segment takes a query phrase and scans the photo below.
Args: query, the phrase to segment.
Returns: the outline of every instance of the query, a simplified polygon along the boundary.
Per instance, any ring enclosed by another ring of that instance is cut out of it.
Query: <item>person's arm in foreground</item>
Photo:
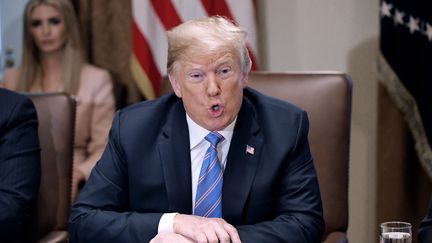
[[[157,228],[161,213],[141,213],[128,211],[128,187],[126,163],[120,143],[119,132],[120,121],[119,112],[115,118],[110,132],[107,146],[100,160],[94,168],[86,185],[81,192],[76,203],[73,207],[70,215],[69,228],[70,238],[72,242],[147,242],[157,234]]]
[[[40,179],[40,150],[38,136],[38,122],[35,108],[29,99],[22,99],[11,107],[7,108],[3,106],[13,103],[2,101],[4,105],[0,104],[0,109],[2,109],[0,121],[0,237],[1,241],[8,241],[15,238],[25,224],[26,220],[28,220],[38,192]]]

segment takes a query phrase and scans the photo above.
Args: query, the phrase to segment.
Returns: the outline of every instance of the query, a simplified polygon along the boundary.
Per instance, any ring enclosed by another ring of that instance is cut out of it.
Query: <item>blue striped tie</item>
[[[217,144],[225,138],[217,132],[210,132],[205,138],[211,144],[206,153],[202,164],[198,181],[195,205],[195,210],[194,214],[205,217],[215,217],[222,218],[222,207],[221,203],[222,195],[223,173],[217,154]]]

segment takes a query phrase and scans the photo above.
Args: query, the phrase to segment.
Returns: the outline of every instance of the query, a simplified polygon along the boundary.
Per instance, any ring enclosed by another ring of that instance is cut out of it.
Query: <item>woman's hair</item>
[[[43,73],[41,63],[39,49],[34,42],[30,29],[30,17],[34,8],[41,5],[47,5],[55,8],[61,13],[64,26],[64,32],[65,38],[63,58],[62,62],[63,78],[63,91],[67,92],[71,94],[76,94],[78,90],[81,70],[84,61],[81,46],[81,42],[76,15],[73,7],[69,0],[29,0],[25,8],[23,19],[23,27],[24,33],[22,62],[20,71],[20,75],[17,88],[21,91],[29,91],[34,84],[42,81]]]
[[[208,18],[198,19],[188,21],[178,26],[167,32],[168,40],[168,56],[167,65],[168,73],[172,73],[174,71],[176,61],[183,58],[186,59],[191,58],[195,55],[202,53],[207,53],[228,51],[237,52],[238,57],[240,58],[242,71],[246,73],[250,71],[252,63],[247,48],[247,32],[243,29],[235,25],[230,21],[223,17],[219,16],[213,16]]]

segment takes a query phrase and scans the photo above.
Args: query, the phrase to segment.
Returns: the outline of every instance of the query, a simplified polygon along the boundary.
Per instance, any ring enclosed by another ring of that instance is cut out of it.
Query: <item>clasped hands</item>
[[[184,243],[234,243],[241,243],[241,241],[237,231],[234,227],[223,219],[219,218],[207,218],[198,216],[182,214],[177,214],[174,219],[174,223],[173,227],[174,231],[173,233],[158,233],[149,243],[169,243],[173,242]]]

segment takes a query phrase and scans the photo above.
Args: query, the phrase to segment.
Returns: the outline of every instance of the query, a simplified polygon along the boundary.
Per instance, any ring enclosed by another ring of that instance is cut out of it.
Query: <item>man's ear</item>
[[[248,77],[249,73],[247,72],[243,72],[242,75],[241,79],[242,87],[245,88],[248,84]]]
[[[180,98],[182,97],[180,85],[178,81],[175,76],[176,75],[168,74],[168,76],[172,89],[176,95],[176,96]]]

